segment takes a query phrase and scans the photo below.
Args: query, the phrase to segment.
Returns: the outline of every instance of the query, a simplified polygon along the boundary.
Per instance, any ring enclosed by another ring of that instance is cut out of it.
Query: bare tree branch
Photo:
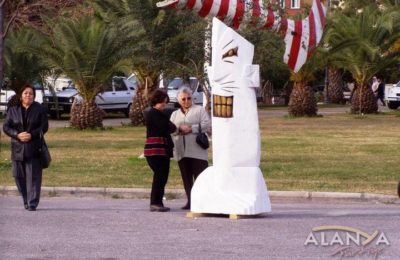
[[[15,27],[17,28],[25,26],[29,26],[41,31],[45,31],[49,29],[44,27],[44,17],[57,17],[62,13],[67,11],[72,13],[71,16],[76,15],[73,13],[82,13],[86,11],[85,9],[81,8],[74,10],[77,5],[83,4],[84,0],[41,0],[25,1],[5,0],[1,0],[5,5],[5,20],[8,24],[8,28]]]
[[[18,14],[18,7],[17,7],[16,11],[13,15],[9,20],[7,23],[7,24],[1,36],[2,36],[3,40],[5,38],[11,26]],[[2,1],[5,2],[5,0]],[[19,6],[20,4],[17,5]]]

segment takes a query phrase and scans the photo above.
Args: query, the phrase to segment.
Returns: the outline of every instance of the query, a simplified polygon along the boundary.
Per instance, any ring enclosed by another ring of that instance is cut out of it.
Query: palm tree
[[[133,125],[144,125],[143,111],[148,105],[147,98],[147,94],[158,87],[161,74],[176,74],[176,63],[188,64],[188,58],[199,60],[203,60],[204,22],[197,17],[189,13],[184,13],[176,16],[175,12],[170,12],[157,8],[154,0],[89,0],[93,5],[96,12],[104,21],[114,23],[133,24],[138,25],[141,36],[133,48],[134,53],[133,70],[138,78],[140,84],[133,99],[130,114],[131,121]]]
[[[48,71],[48,67],[43,64],[37,55],[21,50],[20,46],[30,44],[34,39],[34,35],[33,31],[27,28],[22,28],[19,30],[12,30],[6,39],[5,44],[5,54],[4,59],[5,71],[5,75],[8,86],[18,94],[22,86],[26,84],[32,84],[36,82],[41,82],[41,75],[44,75]],[[9,104],[13,105],[18,102],[18,98],[16,95]]]
[[[30,43],[34,37],[34,33],[30,30],[26,29],[22,29],[18,31],[11,31],[5,42],[5,75],[8,79],[10,88],[17,92],[24,84],[31,83],[35,81],[40,79],[40,74],[46,67],[42,64],[40,62],[39,58],[32,53],[28,53],[20,49],[19,46]]]
[[[338,68],[334,66],[330,65],[332,66],[328,66],[328,76],[328,97],[330,102],[338,104],[342,103],[344,98],[343,91],[342,71]]]
[[[292,72],[290,79],[293,83],[293,88],[290,97],[289,105],[288,110],[290,116],[300,117],[301,116],[316,116],[318,111],[317,104],[314,92],[312,88],[309,83],[314,80],[314,75],[312,74],[316,71],[309,65],[311,64],[310,59],[301,69],[300,71],[296,73]]]
[[[316,116],[318,110],[314,90],[309,84],[315,80],[315,73],[323,68],[326,64],[326,56],[319,46],[317,48],[313,54],[302,67],[297,73],[292,72],[290,79],[293,83],[293,87],[292,91],[290,95],[289,106],[288,111],[290,116]]]
[[[373,4],[367,6],[351,16],[338,12],[331,18],[326,35],[326,41],[329,45],[330,53],[334,55],[334,59],[330,59],[332,64],[339,68],[343,68],[349,71],[355,80],[356,86],[352,102],[351,112],[356,113],[372,113],[377,112],[378,107],[374,96],[368,84],[373,75],[377,74],[384,69],[393,66],[400,61],[399,51],[389,50],[400,36],[400,15],[398,11],[387,10],[381,10]]]
[[[132,33],[124,27],[118,27],[104,23],[91,16],[87,16],[68,20],[66,19],[60,19],[54,28],[53,33],[50,37],[42,35],[44,39],[42,43],[33,50],[39,52],[47,64],[73,80],[80,96],[82,97],[82,102],[78,104],[74,101],[71,112],[71,126],[81,129],[97,127],[102,127],[102,123],[104,112],[95,105],[95,96],[102,91],[107,80],[117,71],[128,71],[131,66],[130,58],[131,50],[129,47],[133,40]]]

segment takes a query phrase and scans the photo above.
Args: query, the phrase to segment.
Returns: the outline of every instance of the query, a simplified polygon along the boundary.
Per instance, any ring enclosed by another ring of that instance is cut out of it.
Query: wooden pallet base
[[[234,220],[242,219],[255,218],[262,217],[262,215],[261,214],[249,215],[228,214],[218,214],[206,213],[202,213],[188,212],[186,215],[187,218],[191,218],[210,217],[229,217],[229,219]]]

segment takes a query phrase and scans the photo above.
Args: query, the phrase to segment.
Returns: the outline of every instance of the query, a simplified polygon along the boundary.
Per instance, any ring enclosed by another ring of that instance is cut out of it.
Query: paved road
[[[166,205],[172,207],[172,211],[167,213],[148,212],[148,200],[55,197],[42,199],[40,206],[36,212],[25,211],[20,204],[20,198],[13,196],[0,196],[0,259],[221,259],[341,259],[337,256],[330,256],[339,246],[304,245],[312,229],[318,226],[335,225],[353,227],[370,234],[376,230],[386,238],[389,246],[382,242],[379,246],[375,245],[377,238],[364,249],[364,258],[347,258],[348,259],[375,259],[365,250],[383,249],[378,259],[400,259],[400,204],[395,204],[335,202],[299,200],[273,200],[273,212],[258,218],[234,220],[221,216],[202,217],[195,219],[185,218],[185,212],[178,208],[184,204],[183,200],[166,201]],[[313,232],[317,243],[322,244],[322,232]],[[326,234],[326,242],[331,242],[335,234],[332,230]],[[345,231],[337,231],[342,240],[346,243]],[[353,244],[352,250],[361,250],[359,246]]]

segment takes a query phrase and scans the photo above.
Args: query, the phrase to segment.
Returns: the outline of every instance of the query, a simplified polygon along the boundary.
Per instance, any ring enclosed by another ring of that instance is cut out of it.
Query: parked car
[[[46,84],[52,86],[52,89],[53,87],[54,91],[59,92],[64,90],[68,88],[72,88],[73,87],[73,83],[72,80],[66,77],[60,76],[58,77],[54,76],[50,76],[46,78]]]
[[[105,90],[97,95],[95,101],[98,107],[108,112],[115,111],[123,112],[127,116],[129,115],[129,111],[131,106],[133,97],[138,84],[135,75],[128,77],[114,76],[110,84],[106,86]],[[82,97],[78,93],[74,85],[71,84],[63,90],[55,93],[56,95],[49,94],[45,96],[44,103],[49,115],[53,118],[57,118],[57,115],[65,114],[69,114],[71,110],[72,104],[75,100],[78,104],[82,101]]]
[[[203,87],[200,83],[199,85],[199,80],[195,77],[189,77],[189,81],[186,81],[181,78],[177,77],[172,80],[169,83],[167,87],[167,92],[170,100],[170,104],[175,105],[173,106],[178,107],[177,94],[179,89],[184,86],[189,87],[193,92],[192,97],[194,104],[198,104],[202,105],[203,103]]]
[[[350,98],[351,100],[351,94],[354,88],[354,85],[356,85],[352,82],[347,82],[343,87],[343,97],[344,103],[349,103],[351,102]]]
[[[395,109],[399,108],[400,104],[400,81],[396,84],[386,84],[385,87],[385,100],[387,104],[389,109]]]
[[[44,100],[43,105],[46,109],[51,118],[56,118],[61,115],[67,113],[69,114],[71,110],[72,102],[73,104],[75,98],[78,94],[78,92],[75,87],[72,84],[70,87],[64,88],[65,89],[57,92],[53,95],[53,93],[48,93],[44,96]]]
[[[7,109],[7,104],[10,99],[14,94],[15,96],[15,91],[7,88],[8,87],[4,86],[0,89],[0,113],[4,115]]]

